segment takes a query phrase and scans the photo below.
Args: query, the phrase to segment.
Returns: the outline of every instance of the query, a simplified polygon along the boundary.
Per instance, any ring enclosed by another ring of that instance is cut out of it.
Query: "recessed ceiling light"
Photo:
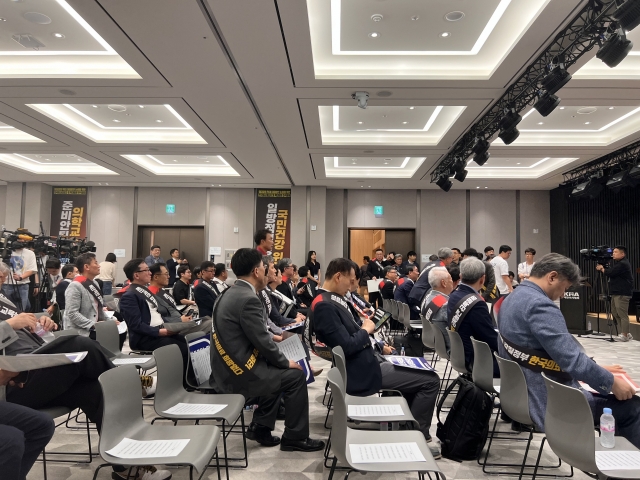
[[[564,107],[559,107],[560,110],[564,110],[566,108]]]
[[[517,165],[520,165],[522,163],[518,162]]]
[[[49,159],[44,159],[47,161],[52,161]]]
[[[6,22],[6,19],[1,17],[0,16],[0,21]]]
[[[144,109],[145,107],[143,105],[139,105],[139,108]]]
[[[379,35],[380,34],[376,32],[372,32],[368,35],[372,38],[377,38]]]
[[[369,188],[371,188],[370,184],[368,187]]]
[[[92,105],[93,108],[99,108],[98,105]]]
[[[358,124],[362,124],[365,122],[359,121]]]
[[[442,37],[446,37],[445,38],[450,36],[452,34],[449,32],[443,32],[439,35]]]
[[[387,115],[384,115],[381,117],[386,118],[387,118]]]
[[[406,124],[409,122],[405,121],[401,123]]]
[[[371,19],[375,22],[379,22],[383,19],[383,15],[379,14],[373,14],[371,17]]]
[[[119,123],[122,121],[115,119],[114,118],[113,122]]]
[[[362,185],[359,187],[364,188],[364,186]]]
[[[81,159],[77,159],[78,163],[79,162],[83,161]]]
[[[173,162],[177,162],[176,158],[175,160],[174,158]]]
[[[23,14],[24,18],[30,22],[42,25],[50,24],[52,20],[47,15],[37,12],[27,12]]]
[[[64,35],[60,33],[53,33],[52,35],[56,38],[63,39],[61,38],[65,38],[65,35]]]
[[[106,183],[104,184],[108,186],[110,184]]]
[[[412,106],[408,108],[411,110],[416,109],[414,108],[416,107]]]
[[[613,110],[615,108],[613,107],[609,107],[609,110]]]
[[[480,186],[476,187],[478,189],[481,187],[478,187]]]
[[[220,187],[221,187],[221,184],[217,185]]]
[[[161,123],[164,121],[160,120],[156,120],[157,123]]]
[[[108,105],[108,109],[115,112],[119,112],[118,113],[126,111],[127,109],[124,105],[120,105],[110,104],[112,105]]]
[[[592,122],[585,122],[585,125],[588,125]]]
[[[465,16],[464,12],[460,11],[454,11],[447,13],[444,17],[447,21],[451,22],[455,22],[461,20]]]
[[[210,161],[208,160],[206,160],[205,163],[210,163]]]
[[[411,17],[412,22],[413,21],[417,21],[419,18],[419,16],[417,15],[415,15]]]
[[[483,188],[487,189],[489,187],[486,186]]]
[[[538,125],[542,125],[545,123],[543,122],[538,122]]]

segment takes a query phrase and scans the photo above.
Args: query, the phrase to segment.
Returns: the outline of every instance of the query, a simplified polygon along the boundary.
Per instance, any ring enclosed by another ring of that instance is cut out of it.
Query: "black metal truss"
[[[499,122],[506,110],[512,108],[519,112],[535,102],[542,91],[539,83],[555,64],[564,63],[566,69],[576,63],[579,58],[595,46],[603,42],[606,34],[615,31],[617,26],[611,15],[616,5],[616,0],[590,0],[587,4],[566,28],[556,36],[551,44],[535,60],[506,91],[500,99],[465,133],[431,172],[431,183],[435,182],[442,174],[453,175],[452,166],[457,158],[468,159],[477,138],[490,139],[499,131]]]
[[[601,172],[605,175],[610,175],[629,168],[636,165],[640,160],[640,141],[637,141],[616,151],[603,156],[588,163],[580,166],[563,174],[564,185],[580,183]]]

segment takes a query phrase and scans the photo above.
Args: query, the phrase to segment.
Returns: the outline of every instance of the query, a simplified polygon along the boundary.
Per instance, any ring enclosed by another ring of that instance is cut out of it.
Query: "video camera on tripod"
[[[609,293],[609,287],[608,282],[604,279],[604,275],[601,274],[597,276],[595,287],[596,289],[595,295],[598,300],[604,302],[606,318],[609,329],[609,337],[606,341],[614,342],[613,333],[615,327],[616,337],[618,333],[617,322],[611,313],[611,297]],[[606,245],[603,245],[580,250],[581,257],[587,260],[597,261],[597,265],[608,266],[613,257],[613,249]],[[599,329],[600,319],[600,302],[597,303],[598,333],[593,335],[600,335]]]
[[[604,266],[608,264],[612,258],[613,249],[606,245],[602,245],[600,246],[592,247],[588,249],[581,249],[580,252],[581,255],[584,259],[596,261],[599,264]]]
[[[27,230],[22,228],[15,231],[8,231],[3,228],[0,238],[0,248],[2,261],[9,264],[11,255],[14,250],[21,248],[32,248],[35,254],[56,255],[56,246],[55,241],[51,237],[39,235],[34,235]]]

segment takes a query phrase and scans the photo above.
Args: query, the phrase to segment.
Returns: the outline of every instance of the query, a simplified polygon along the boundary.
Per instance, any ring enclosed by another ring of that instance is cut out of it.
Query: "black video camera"
[[[600,246],[592,247],[588,249],[581,249],[580,252],[581,255],[584,259],[596,261],[599,264],[604,266],[608,264],[613,257],[612,256],[613,249],[606,245],[602,245]]]

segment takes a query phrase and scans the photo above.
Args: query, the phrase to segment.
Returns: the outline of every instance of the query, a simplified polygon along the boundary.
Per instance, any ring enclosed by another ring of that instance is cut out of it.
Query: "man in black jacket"
[[[381,280],[378,285],[379,291],[383,299],[394,299],[394,295],[395,285],[398,278],[398,272],[394,266],[389,265],[384,268],[384,279]]]
[[[218,295],[217,292],[212,283],[215,272],[215,264],[209,261],[205,261],[200,265],[202,277],[200,281],[194,289],[194,296],[196,304],[197,304],[200,317],[208,316],[212,316],[213,307]]]
[[[596,269],[604,273],[609,279],[609,286],[611,298],[611,310],[614,318],[621,326],[622,333],[619,335],[618,339],[625,342],[634,339],[629,332],[629,324],[628,309],[630,300],[633,294],[634,283],[631,265],[626,257],[627,248],[621,245],[614,248],[612,254],[613,262],[605,268],[603,265],[597,265]]]
[[[367,272],[369,279],[378,281],[384,278],[384,267],[383,263],[384,255],[382,249],[378,248],[375,252],[375,258],[370,261],[367,266]],[[369,292],[369,302],[378,308],[382,308],[382,297],[379,292]]]
[[[377,393],[381,388],[399,390],[407,400],[414,418],[419,422],[421,430],[428,442],[431,438],[429,431],[440,383],[436,372],[416,371],[405,368],[396,367],[374,351],[373,345],[375,341],[369,336],[374,332],[375,324],[366,317],[360,317],[359,323],[354,317],[345,296],[355,281],[355,269],[359,267],[349,259],[339,258],[331,261],[327,267],[324,284],[312,304],[310,316],[318,339],[331,348],[341,345],[345,353],[347,374],[347,393],[359,396],[367,396]]]
[[[452,249],[445,247],[439,249],[437,255],[438,259],[427,263],[421,272],[410,293],[409,296],[414,305],[421,305],[422,301],[429,291],[430,291],[431,287],[428,281],[428,275],[430,270],[435,267],[446,267],[453,261],[453,254]]]

